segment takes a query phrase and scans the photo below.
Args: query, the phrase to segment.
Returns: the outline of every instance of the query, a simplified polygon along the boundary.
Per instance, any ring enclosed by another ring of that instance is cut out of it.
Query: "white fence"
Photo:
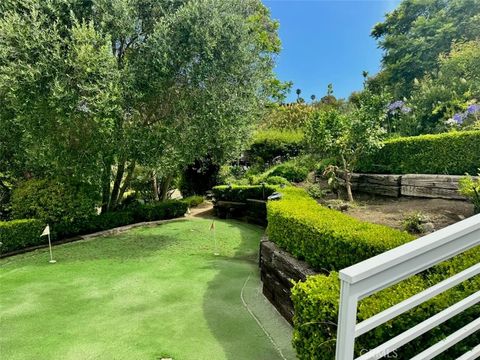
[[[480,244],[480,215],[476,215],[460,222],[342,270],[340,274],[341,284],[341,292],[337,339],[336,360],[354,360],[355,338],[369,331],[443,292],[480,273],[480,263],[473,266],[383,311],[360,323],[356,322],[358,301],[409,277],[476,246]],[[407,343],[439,325],[468,308],[480,302],[480,290],[377,347],[360,356],[357,360],[379,359],[392,353]],[[412,358],[418,360],[430,359],[441,353],[480,329],[480,315],[479,318]],[[479,345],[456,360],[472,360],[480,357],[480,343]]]

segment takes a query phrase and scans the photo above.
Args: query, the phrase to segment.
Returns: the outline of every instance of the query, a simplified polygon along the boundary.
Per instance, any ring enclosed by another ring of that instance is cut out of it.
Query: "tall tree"
[[[272,80],[273,56],[280,48],[276,32],[278,25],[270,19],[269,13],[259,0],[234,0],[226,2],[219,0],[97,0],[77,2],[72,0],[21,1],[11,0],[0,10],[0,100],[4,106],[0,111],[1,118],[20,139],[15,140],[19,147],[18,158],[23,169],[45,176],[55,174],[96,184],[103,190],[103,209],[114,208],[127,188],[137,164],[156,170],[161,169],[167,180],[176,169],[207,153],[218,157],[241,148],[258,112],[268,97],[267,89]]]
[[[398,100],[411,94],[414,78],[420,79],[427,72],[438,68],[437,60],[440,54],[449,52],[454,40],[473,40],[480,37],[480,0],[403,0],[397,9],[386,15],[385,21],[376,25],[372,32],[372,36],[379,41],[379,46],[384,50],[383,67],[380,78],[374,76],[374,80],[382,80],[383,84],[389,86]]]

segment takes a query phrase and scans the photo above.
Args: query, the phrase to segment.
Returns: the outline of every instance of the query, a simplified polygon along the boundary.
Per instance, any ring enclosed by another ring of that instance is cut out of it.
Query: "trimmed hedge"
[[[409,234],[384,226],[363,222],[337,211],[320,206],[303,189],[295,188],[286,188],[279,191],[283,194],[283,200],[268,202],[268,230],[269,239],[299,259],[304,260],[317,270],[338,270],[374,256],[410,241],[415,238]]]
[[[226,185],[220,185],[222,186],[217,186],[212,189],[213,194],[216,201],[246,202],[247,199],[255,199],[264,200],[274,192],[276,191],[276,187],[271,185],[265,185],[264,187],[260,185],[256,186],[252,186],[234,185],[230,186]]]
[[[73,230],[66,227],[65,223],[50,224],[52,233],[52,241],[59,240],[58,234],[68,234],[68,236],[73,236],[101,231],[123,226],[138,222],[162,220],[170,219],[182,216],[186,213],[188,206],[186,202],[174,200],[164,202],[152,203],[141,205],[133,205],[126,209],[119,211],[103,213],[80,221],[75,221],[76,226]],[[0,248],[1,253],[5,253],[37,245],[43,244],[47,241],[45,237],[40,238],[40,235],[45,226],[43,221],[32,219],[23,219],[4,222],[0,222],[0,240],[3,244]]]
[[[337,272],[332,272],[329,276],[321,275],[311,276],[304,282],[297,282],[292,289],[292,299],[295,309],[293,343],[299,359],[332,360],[335,356],[336,337],[340,289],[340,284]],[[433,285],[442,279],[480,262],[480,249],[474,249],[455,259],[445,262],[434,268],[428,276],[416,275],[359,302],[357,321],[360,322]],[[477,276],[424,303],[379,327],[357,338],[356,343],[356,357],[375,347],[477,291],[480,287],[480,276]],[[477,318],[480,311],[480,303],[454,318],[397,350],[395,358],[409,359],[422,350],[432,345]],[[480,334],[478,332],[437,358],[446,360],[456,358],[480,342]]]
[[[177,217],[182,216],[187,212],[188,204],[184,202],[176,200],[170,200],[162,202],[154,203],[149,203],[144,205],[133,207],[129,210],[132,212],[135,222],[148,221],[154,221],[174,218]]]
[[[297,156],[304,149],[303,140],[304,136],[302,132],[294,131],[266,130],[257,133],[254,138],[253,142],[248,151],[248,157],[255,162],[264,164],[271,163],[273,159],[279,156],[286,158]]]
[[[476,174],[480,166],[480,131],[463,131],[432,135],[424,135],[412,137],[402,137],[386,141],[383,147],[372,155],[367,156],[360,160],[356,171],[368,173],[388,173],[405,174],[409,173],[462,175],[466,173]]]
[[[42,221],[33,219],[19,219],[21,220],[5,221],[0,221],[0,253],[5,253],[32,246],[43,244],[47,242],[47,237],[39,237],[46,225]]]

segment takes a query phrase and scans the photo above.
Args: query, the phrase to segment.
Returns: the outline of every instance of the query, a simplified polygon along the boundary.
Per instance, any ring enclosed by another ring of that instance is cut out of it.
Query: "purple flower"
[[[404,106],[404,102],[400,100],[397,100],[397,101],[390,103],[387,107],[389,111],[393,111],[399,109],[400,109]]]
[[[464,113],[458,113],[454,115],[453,116],[453,120],[458,124],[462,124],[466,116]]]
[[[469,106],[468,107],[466,113],[467,114],[475,114],[476,112],[480,112],[480,105],[476,104],[474,104]]]

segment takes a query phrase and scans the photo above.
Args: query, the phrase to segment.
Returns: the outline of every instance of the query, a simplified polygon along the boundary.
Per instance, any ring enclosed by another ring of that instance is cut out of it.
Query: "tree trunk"
[[[119,162],[116,175],[111,194],[110,201],[109,210],[113,210],[117,206],[118,198],[119,193],[121,184],[125,170],[125,166],[126,162],[127,161],[123,160]]]
[[[157,201],[159,201],[159,193],[157,177],[155,170],[154,172],[153,170],[152,175],[152,188],[154,196],[154,200]]]
[[[127,174],[122,186],[121,187],[118,196],[117,203],[122,199],[124,194],[128,187],[132,179],[136,164],[135,160],[132,160],[127,168]]]
[[[110,184],[111,178],[111,163],[109,162],[104,165],[104,167],[102,175],[102,201],[101,212],[103,213],[108,211],[109,210],[111,183]]]
[[[349,202],[353,202],[354,201],[351,187],[351,181],[352,175],[349,169],[348,168],[347,163],[344,157],[345,156],[342,156],[343,168],[343,170],[345,174],[345,182],[347,194],[347,198]]]
[[[164,201],[167,200],[168,192],[170,185],[173,179],[173,175],[170,175],[163,177],[160,184],[160,193],[159,195],[160,201]]]

